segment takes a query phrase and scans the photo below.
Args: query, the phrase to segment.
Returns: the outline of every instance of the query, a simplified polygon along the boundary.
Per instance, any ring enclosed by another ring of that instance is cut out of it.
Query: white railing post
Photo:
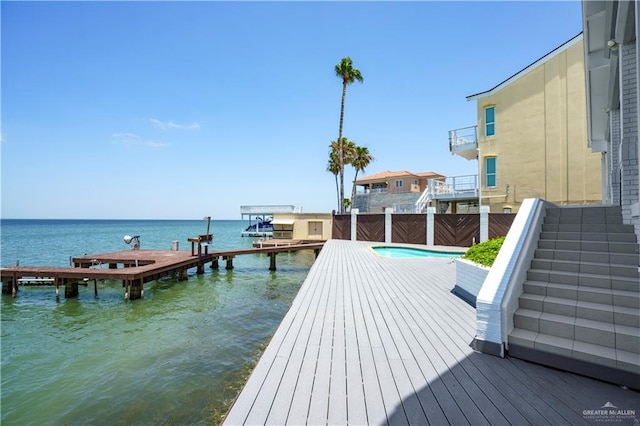
[[[488,241],[489,237],[489,214],[490,208],[487,206],[480,206],[480,242]]]
[[[428,246],[434,246],[434,221],[435,207],[427,207],[427,213],[426,236],[426,242]]]
[[[391,243],[392,241],[392,214],[394,210],[395,209],[387,207],[386,209],[385,207],[385,243]]]
[[[357,239],[357,216],[360,210],[356,209],[351,209],[351,241],[356,241]]]

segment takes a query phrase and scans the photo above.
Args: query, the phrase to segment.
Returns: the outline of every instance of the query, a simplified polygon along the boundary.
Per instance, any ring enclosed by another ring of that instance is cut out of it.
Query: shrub
[[[492,266],[505,239],[505,237],[498,237],[493,239],[492,239],[476,245],[468,249],[462,257],[463,258],[468,260],[488,267]]]

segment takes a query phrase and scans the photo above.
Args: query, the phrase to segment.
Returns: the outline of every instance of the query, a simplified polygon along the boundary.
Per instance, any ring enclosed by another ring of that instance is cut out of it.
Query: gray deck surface
[[[601,409],[608,401],[620,409],[635,411],[640,420],[640,393],[598,381],[511,358],[504,359],[476,352],[469,347],[475,333],[475,309],[450,292],[455,283],[455,264],[447,258],[418,258],[396,259],[379,257],[370,251],[371,243],[332,240],[327,242],[313,266],[292,305],[225,420],[226,425],[253,424],[349,424],[353,425],[486,424],[603,424],[603,418],[588,418],[583,411]],[[633,424],[634,419],[627,416],[619,424]]]

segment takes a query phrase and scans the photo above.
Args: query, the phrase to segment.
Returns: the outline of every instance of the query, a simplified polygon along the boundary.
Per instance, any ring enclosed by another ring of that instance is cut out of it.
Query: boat
[[[250,225],[243,231],[242,236],[272,236],[273,232],[272,217],[264,217],[266,218],[259,217],[255,217],[256,223]]]
[[[241,209],[242,227],[241,236],[246,237],[273,237],[273,227],[272,222],[274,214],[279,213],[292,213],[301,212],[301,208],[291,205],[242,205]],[[247,217],[249,221],[248,226],[245,227]]]

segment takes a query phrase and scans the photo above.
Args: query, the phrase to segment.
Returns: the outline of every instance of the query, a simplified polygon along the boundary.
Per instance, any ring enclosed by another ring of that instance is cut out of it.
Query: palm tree
[[[344,161],[345,156],[343,151],[342,140],[343,121],[344,115],[344,109],[347,85],[351,84],[355,81],[363,82],[363,78],[360,71],[354,68],[353,67],[351,57],[344,57],[339,64],[335,65],[335,70],[336,76],[342,79],[343,85],[339,126],[339,134],[337,139],[339,146],[339,153],[338,158],[340,161],[339,165],[340,185],[340,200],[344,199]],[[344,213],[344,208],[343,203],[340,203],[340,213]]]
[[[338,200],[338,213],[344,213],[344,191],[340,192],[340,189],[338,185],[338,175],[340,172],[340,165],[342,165],[342,170],[344,170],[344,164],[350,164],[356,151],[356,145],[353,141],[349,141],[346,137],[342,137],[340,141],[343,143],[332,141],[330,145],[329,160],[327,167],[327,171],[331,172],[336,177],[336,188]],[[342,156],[339,154],[342,149]]]
[[[336,148],[335,150],[333,146],[335,143],[336,147],[338,143],[332,142],[330,151],[329,155],[329,159],[327,167],[327,171],[333,174],[335,178],[336,189],[338,205],[338,210],[339,212],[340,200],[340,196],[338,182],[339,167],[338,152]]]
[[[374,159],[374,158],[366,146],[357,146],[352,156],[350,163],[355,169],[355,175],[353,183],[352,192],[351,203],[353,204],[355,198],[356,190],[356,182],[359,171],[363,171]]]

